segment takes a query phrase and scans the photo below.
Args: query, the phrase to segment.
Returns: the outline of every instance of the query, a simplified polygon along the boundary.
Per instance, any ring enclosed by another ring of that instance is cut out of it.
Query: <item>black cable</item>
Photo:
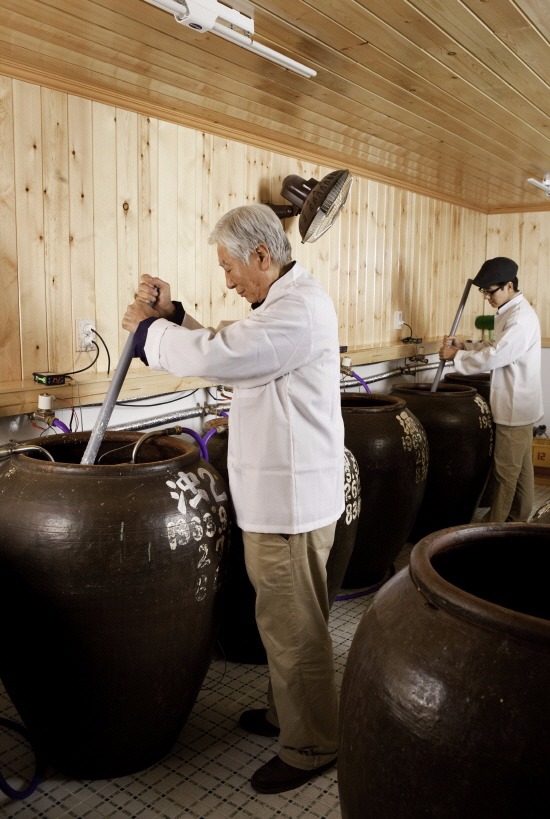
[[[135,441],[133,440],[128,443],[122,445],[118,447],[106,450],[102,455],[98,458],[96,463],[99,464],[103,458],[109,455],[114,452],[127,448],[135,446]]]
[[[91,361],[89,365],[83,368],[76,371],[72,371],[67,373],[62,374],[66,376],[69,376],[83,372],[91,368],[97,361],[99,357],[100,352],[99,347],[96,342],[92,340],[91,342],[96,349],[96,353],[95,358]]]
[[[35,759],[35,771],[32,780],[28,786],[22,790],[17,790],[11,787],[1,773],[0,775],[0,789],[9,797],[13,799],[24,799],[31,795],[38,786],[42,775],[42,766],[37,756]],[[0,725],[13,730],[20,734],[32,747],[30,736],[25,727],[9,719],[0,717]]]
[[[76,430],[78,427],[78,418],[74,404],[67,399],[58,397],[57,400],[66,402],[65,403],[69,406],[61,408],[64,410],[71,410],[71,415],[69,423],[69,432],[77,431]],[[73,430],[73,422],[75,422],[75,430]],[[76,385],[78,383],[72,378]]]
[[[179,394],[176,398],[154,403],[146,403],[142,404],[136,403],[136,399],[131,399],[121,400],[116,402],[116,406],[125,406],[130,407],[134,406],[138,408],[145,408],[158,406],[162,406],[167,404],[176,402],[185,398],[189,397],[198,391],[199,388],[195,388],[186,394]]]
[[[104,340],[100,334],[98,333],[96,329],[92,327],[92,332],[99,338],[103,345],[104,346],[107,357],[107,375],[111,374],[110,373],[110,353],[108,348]]]
[[[67,377],[83,372],[89,369],[97,362],[100,352],[99,347],[95,341],[90,342],[95,346],[96,350],[96,355],[92,362],[87,366],[81,369],[75,371],[50,374],[53,375]]]
[[[76,387],[77,391],[77,396],[78,400],[77,404],[80,411],[80,426],[82,430],[84,425],[83,423],[82,408],[82,404],[80,394],[80,382],[70,376],[69,377]]]
[[[93,361],[87,366],[83,368],[76,371],[67,372],[61,373],[56,373],[56,375],[60,375],[66,377],[83,372],[91,368],[97,361],[99,357],[100,352],[99,347],[95,341],[90,342],[95,346],[97,352],[95,357]]]
[[[408,327],[410,331],[410,335],[407,337],[401,339],[402,344],[403,343],[408,343],[419,344],[422,342],[422,338],[413,337],[412,334],[412,329],[410,325],[404,322],[402,322],[403,325]]]

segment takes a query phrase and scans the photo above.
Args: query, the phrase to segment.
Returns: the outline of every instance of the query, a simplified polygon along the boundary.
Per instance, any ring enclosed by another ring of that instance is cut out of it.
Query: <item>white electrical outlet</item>
[[[402,311],[395,311],[394,314],[394,329],[402,329],[403,325],[403,318]]]
[[[94,319],[76,319],[76,348],[77,352],[84,352],[94,350],[94,334],[93,330],[94,324]]]

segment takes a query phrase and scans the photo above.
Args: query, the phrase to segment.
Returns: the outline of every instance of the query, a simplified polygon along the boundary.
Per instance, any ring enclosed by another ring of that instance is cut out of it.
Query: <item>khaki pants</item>
[[[527,521],[531,515],[534,502],[534,472],[532,462],[532,450],[533,424],[509,427],[510,426],[496,425],[495,436],[494,466],[493,471],[495,481],[491,507],[484,520],[490,522]]]
[[[334,538],[335,524],[311,532],[294,535],[263,534],[243,532],[246,568],[256,592],[256,622],[267,653],[270,677],[268,696],[268,719],[280,727],[280,758],[288,764],[307,770],[318,767],[335,759],[337,752],[338,728],[338,703],[334,670],[332,643],[328,627],[329,608],[327,587],[326,564]]]

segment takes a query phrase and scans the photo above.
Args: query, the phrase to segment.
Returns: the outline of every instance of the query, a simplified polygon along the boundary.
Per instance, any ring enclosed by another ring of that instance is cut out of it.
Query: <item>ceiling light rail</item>
[[[305,78],[311,78],[316,76],[316,71],[254,40],[254,19],[216,0],[144,0],[148,3],[174,15],[175,20],[179,23],[201,33],[210,32],[220,37],[275,63],[284,68]]]
[[[545,192],[548,197],[550,197],[550,173],[546,173],[543,177],[542,182],[534,178],[528,178],[527,182],[537,187]]]

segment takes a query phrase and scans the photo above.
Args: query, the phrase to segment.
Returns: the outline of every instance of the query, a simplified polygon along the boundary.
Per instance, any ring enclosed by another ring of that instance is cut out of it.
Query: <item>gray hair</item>
[[[250,256],[256,249],[259,243],[265,244],[269,251],[273,261],[281,267],[291,261],[292,250],[289,240],[284,231],[280,219],[269,206],[260,204],[236,207],[221,217],[212,231],[209,238],[209,244],[219,243],[226,248],[230,255],[248,264]]]

